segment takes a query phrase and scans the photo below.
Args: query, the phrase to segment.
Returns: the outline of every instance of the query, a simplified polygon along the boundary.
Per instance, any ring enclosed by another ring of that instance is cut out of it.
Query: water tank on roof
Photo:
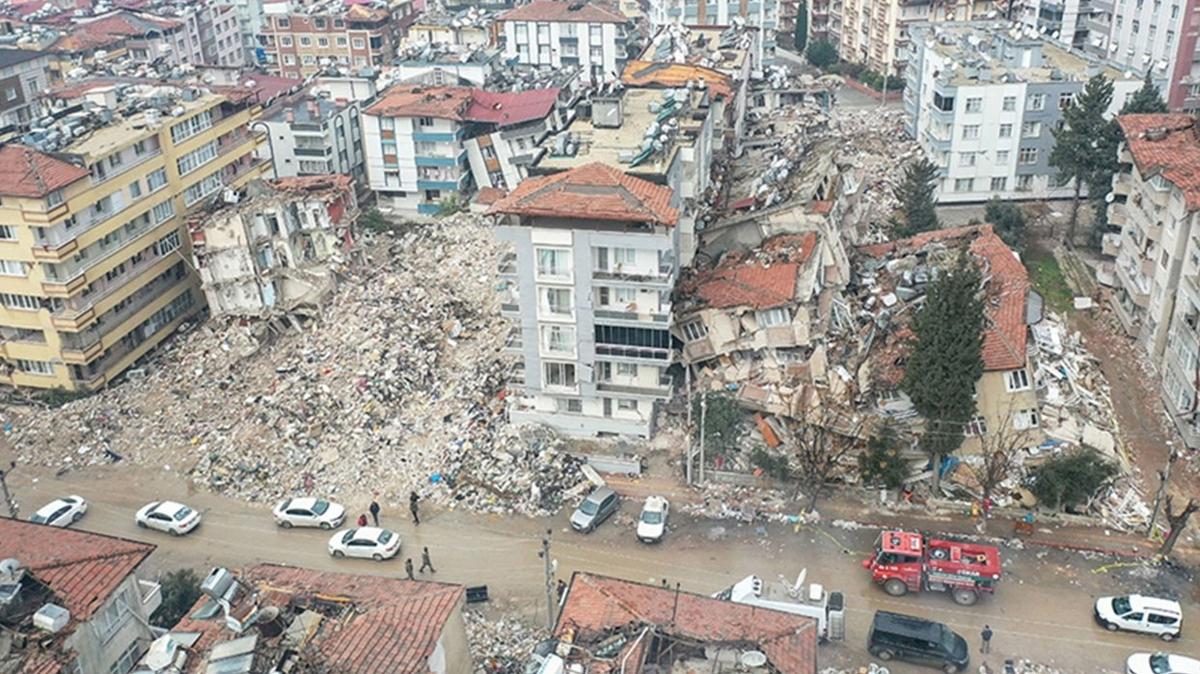
[[[767,662],[767,658],[765,654],[760,651],[754,650],[750,650],[742,653],[739,659],[741,665],[748,668],[755,668],[764,666]]]
[[[33,615],[33,624],[37,628],[50,633],[57,633],[67,626],[70,619],[70,615],[66,608],[51,603],[43,606]]]
[[[233,586],[235,580],[233,574],[227,569],[218,567],[212,570],[208,576],[202,582],[200,588],[202,593],[214,599],[220,599],[224,597]]]

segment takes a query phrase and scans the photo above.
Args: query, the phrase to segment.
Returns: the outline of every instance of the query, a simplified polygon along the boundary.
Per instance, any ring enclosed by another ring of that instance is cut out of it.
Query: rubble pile
[[[481,216],[461,214],[427,226],[413,226],[399,234],[368,238],[325,311],[299,330],[289,322],[220,325],[210,321],[158,350],[123,383],[59,408],[16,419],[11,440],[20,461],[64,469],[122,459],[186,474],[196,483],[245,500],[264,501],[295,493],[331,495],[378,492],[401,501],[411,489],[455,505],[493,510],[501,506],[529,514],[557,508],[563,490],[583,482],[577,466],[550,437],[523,437],[506,426],[503,397],[511,363],[499,354],[507,324],[498,316],[494,264],[500,252]],[[541,490],[530,489],[535,476]]]
[[[467,633],[467,637],[477,670],[493,673],[502,672],[522,672],[540,638],[540,630],[515,618],[507,617],[491,619],[478,610],[467,610],[463,612]]]

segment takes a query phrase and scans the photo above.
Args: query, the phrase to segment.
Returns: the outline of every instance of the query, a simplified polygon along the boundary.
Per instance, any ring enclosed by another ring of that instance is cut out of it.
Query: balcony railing
[[[667,362],[671,360],[671,350],[662,348],[600,343],[595,343],[595,351],[597,355]]]
[[[599,310],[594,310],[594,317],[597,319],[602,319],[664,323],[670,322],[670,313],[661,313],[629,311]]]
[[[632,385],[616,384],[609,382],[597,382],[597,391],[622,394],[635,395],[647,395],[659,397],[670,397],[672,390],[670,386]]]
[[[115,168],[106,168],[103,176],[92,175],[91,182],[94,185],[102,184],[110,181],[145,163],[162,155],[162,148],[158,148],[127,163],[123,163]]]

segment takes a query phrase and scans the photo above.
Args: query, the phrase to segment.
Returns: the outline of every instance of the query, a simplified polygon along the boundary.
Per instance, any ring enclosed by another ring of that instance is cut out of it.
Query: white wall
[[[563,57],[577,58],[585,78],[591,78],[593,67],[598,66],[602,68],[602,79],[620,76],[626,56],[623,50],[618,50],[617,40],[618,25],[613,23],[594,24],[573,22],[553,22],[548,24],[549,40],[539,40],[537,22],[519,21],[503,21],[502,30],[505,37],[505,60],[516,58],[519,63],[559,69],[563,64]],[[572,55],[568,52],[572,48],[569,37],[573,34],[577,41],[576,53]],[[600,40],[593,40],[591,27],[600,26]],[[599,58],[593,56],[592,51],[597,46],[600,50]],[[519,40],[518,35],[524,29],[524,38]],[[564,36],[568,37],[567,43],[561,42]]]

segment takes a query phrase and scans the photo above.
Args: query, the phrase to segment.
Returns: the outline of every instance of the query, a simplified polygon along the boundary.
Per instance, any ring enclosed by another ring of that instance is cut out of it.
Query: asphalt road
[[[666,540],[657,546],[640,545],[631,534],[638,504],[626,503],[619,514],[590,536],[579,535],[566,528],[566,514],[544,521],[428,509],[419,528],[412,525],[402,504],[384,504],[382,524],[401,533],[402,557],[384,562],[331,559],[326,549],[329,532],[275,528],[267,504],[249,504],[196,490],[170,472],[123,466],[89,470],[57,478],[19,472],[9,480],[27,514],[44,502],[69,493],[81,494],[93,504],[78,528],[154,543],[159,547],[148,563],[148,573],[184,566],[201,569],[271,561],[325,570],[403,576],[403,557],[412,556],[419,566],[421,546],[430,547],[437,580],[489,586],[491,595],[540,622],[544,620],[543,567],[537,553],[548,528],[560,579],[579,569],[647,582],[681,583],[684,590],[710,594],[754,573],[771,582],[807,567],[809,580],[845,594],[848,614],[846,643],[822,646],[821,665],[845,666],[866,664],[865,635],[874,610],[885,609],[918,615],[948,623],[978,649],[979,632],[985,622],[996,632],[988,663],[998,668],[1006,657],[1023,657],[1079,673],[1120,672],[1129,653],[1164,649],[1200,658],[1200,636],[1185,634],[1183,640],[1169,645],[1147,636],[1107,633],[1092,622],[1090,605],[1098,595],[1138,591],[1145,582],[1093,571],[1111,562],[1060,551],[1003,550],[1006,575],[997,594],[973,607],[958,607],[947,595],[933,594],[892,598],[873,585],[860,565],[878,531],[826,527],[800,530],[774,523],[762,529],[725,522],[697,521],[675,514]],[[147,502],[167,498],[183,501],[203,512],[204,523],[190,535],[181,539],[135,527],[132,513]],[[1200,625],[1200,607],[1185,597],[1185,628]],[[890,671],[905,674],[929,670],[897,664]],[[348,503],[351,521],[366,504]],[[0,558],[11,555],[0,540]]]

